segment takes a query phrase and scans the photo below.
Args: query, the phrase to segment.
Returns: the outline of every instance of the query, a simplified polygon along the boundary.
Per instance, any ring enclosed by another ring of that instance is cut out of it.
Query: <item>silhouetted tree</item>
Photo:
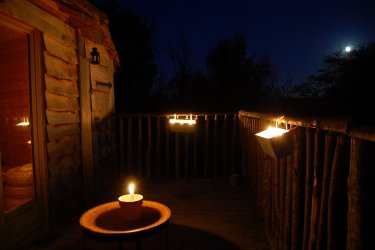
[[[208,77],[214,86],[215,91],[212,93],[217,97],[215,101],[220,109],[233,109],[235,110],[259,103],[259,97],[264,95],[262,87],[270,80],[273,73],[270,61],[267,54],[260,58],[247,56],[247,41],[245,35],[240,32],[231,37],[219,40],[215,47],[208,54],[206,61],[208,72]]]
[[[104,0],[100,7],[108,16],[110,24],[108,25],[120,59],[121,68],[116,71],[115,78],[116,107],[118,112],[147,111],[150,105],[151,99],[150,92],[156,76],[157,70],[154,60],[154,52],[152,46],[152,28],[149,22],[126,9],[122,8],[116,0]]]
[[[188,47],[186,36],[184,32],[181,35],[177,45],[175,46],[170,46],[169,51],[174,71],[174,75],[169,82],[170,87],[174,90],[175,98],[177,100],[181,103],[186,103],[191,101],[191,87],[193,79],[193,72],[191,64],[191,53],[189,45]]]
[[[370,120],[367,118],[375,119],[371,117],[374,95],[372,90],[375,82],[375,74],[374,70],[375,60],[375,42],[371,42],[360,46],[348,53],[337,51],[327,56],[324,60],[321,68],[316,75],[310,76],[307,81],[300,85],[295,87],[294,92],[298,95],[304,97],[325,99],[328,104],[328,108],[332,113],[352,116],[358,120]]]

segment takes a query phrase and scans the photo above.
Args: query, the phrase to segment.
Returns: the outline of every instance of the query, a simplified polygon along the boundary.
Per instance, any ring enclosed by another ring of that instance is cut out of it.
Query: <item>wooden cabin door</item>
[[[96,50],[100,53],[100,63],[90,63],[91,101],[92,127],[93,157],[96,189],[101,190],[106,181],[111,178],[111,174],[115,168],[113,142],[113,128],[112,120],[114,112],[114,105],[113,68],[113,63],[104,47],[100,45],[88,42],[86,45],[87,53]]]
[[[101,190],[105,180],[115,167],[114,162],[113,132],[114,128],[112,121],[112,116],[114,112],[114,96],[113,77],[114,71],[113,62],[110,58],[108,53],[104,47],[84,39],[85,38],[79,37],[80,43],[79,49],[80,59],[80,85],[81,111],[82,127],[81,125],[82,143],[83,177],[86,199],[88,204],[92,203],[95,199],[96,193]],[[93,48],[97,48],[97,50],[100,54],[100,63],[92,63],[90,55]]]
[[[101,60],[99,64],[90,64],[90,71],[91,93],[91,107],[93,154],[93,163],[94,169],[96,190],[102,190],[106,182],[110,180],[115,167],[113,159],[114,155],[113,144],[113,126],[112,121],[114,110],[113,69],[112,63],[104,47],[99,47],[101,54]]]
[[[1,167],[0,188],[1,200],[0,204],[1,222],[1,247],[7,249],[32,239],[46,230],[46,220],[44,183],[42,179],[44,170],[43,136],[40,136],[43,119],[40,110],[42,106],[40,95],[41,91],[40,34],[35,31],[0,15],[0,139]]]

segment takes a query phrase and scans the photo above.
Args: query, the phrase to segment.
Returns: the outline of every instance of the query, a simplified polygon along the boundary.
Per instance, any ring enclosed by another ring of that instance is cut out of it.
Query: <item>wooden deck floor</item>
[[[169,245],[171,250],[199,249],[212,250],[268,250],[269,246],[263,228],[263,222],[251,193],[247,185],[232,186],[223,181],[192,180],[188,181],[177,180],[149,181],[144,180],[137,184],[136,193],[144,194],[144,199],[158,201],[168,206],[172,212],[169,229]],[[83,249],[82,233],[77,218],[73,218],[71,222],[58,233],[33,245],[29,250],[50,249]],[[142,250],[151,249],[155,250],[164,249],[164,235],[160,233],[142,241]],[[118,196],[124,193],[125,183],[115,183],[102,202],[116,200]],[[117,249],[117,245],[113,243],[105,243],[86,239],[86,249]],[[135,249],[135,242],[125,242],[124,249]]]

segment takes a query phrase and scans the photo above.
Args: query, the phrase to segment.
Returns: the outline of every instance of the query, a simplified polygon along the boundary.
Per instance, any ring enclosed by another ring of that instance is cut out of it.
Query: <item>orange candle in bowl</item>
[[[134,194],[135,185],[132,182],[129,186],[129,194],[123,195],[118,198],[119,203],[121,210],[121,214],[123,219],[129,221],[133,221],[138,220],[141,216],[142,206],[143,200],[143,196],[139,194]]]

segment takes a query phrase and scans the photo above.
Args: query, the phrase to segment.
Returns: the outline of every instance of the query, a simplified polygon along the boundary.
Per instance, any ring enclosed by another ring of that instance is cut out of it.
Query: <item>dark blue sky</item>
[[[264,53],[266,50],[279,73],[281,83],[289,75],[293,76],[296,84],[307,76],[316,72],[316,69],[320,66],[324,56],[349,44],[354,46],[375,40],[375,1],[336,0],[294,1],[260,1],[232,0],[228,1],[196,0],[119,0],[122,6],[152,21],[155,26],[156,63],[167,79],[172,71],[172,65],[168,52],[168,47],[175,45],[184,32],[191,50],[193,67],[204,69],[204,61],[209,50],[214,47],[219,38],[229,37],[238,32],[245,32],[248,42],[248,54],[252,55],[257,52]]]

